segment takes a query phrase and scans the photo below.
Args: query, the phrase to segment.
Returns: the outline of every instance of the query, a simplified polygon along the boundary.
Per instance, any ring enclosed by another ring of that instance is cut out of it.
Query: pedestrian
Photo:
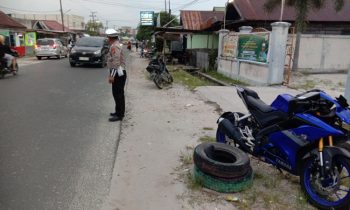
[[[108,78],[108,82],[112,85],[112,92],[115,103],[115,111],[109,114],[112,116],[109,119],[110,122],[120,121],[124,118],[125,112],[125,101],[124,88],[126,81],[127,76],[126,71],[125,59],[123,50],[122,46],[119,41],[118,32],[113,29],[107,29],[106,33],[109,40],[110,46],[108,54],[107,65],[110,74]]]
[[[141,48],[140,57],[143,58],[144,56],[144,50],[145,46],[144,42],[142,42],[140,48],[141,46],[140,50]]]
[[[135,44],[136,50],[137,53],[138,51],[138,49],[139,45],[137,40]]]
[[[131,51],[131,46],[132,46],[130,41],[128,41],[127,45],[127,49]]]

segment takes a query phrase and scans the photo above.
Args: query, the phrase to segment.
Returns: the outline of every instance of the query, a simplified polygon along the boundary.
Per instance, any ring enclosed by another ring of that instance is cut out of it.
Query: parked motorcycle
[[[256,92],[247,88],[236,86],[238,95],[243,101],[249,113],[245,114],[237,112],[225,112],[218,120],[217,141],[235,146],[246,152],[261,159],[265,162],[300,177],[301,186],[311,204],[320,209],[349,209],[350,203],[350,145],[349,141],[350,129],[350,112],[348,103],[342,95],[335,99],[322,91],[317,89],[305,92],[295,96],[284,94],[278,95],[271,105],[267,105],[261,100]]]
[[[150,61],[150,62],[146,69],[150,74],[150,76],[153,81],[158,88],[161,89],[170,84],[173,82],[173,78],[169,72],[166,65],[161,57],[162,56],[157,56],[157,57]]]
[[[7,66],[7,61],[6,59],[2,59],[0,62],[0,79],[3,79],[4,78],[6,74],[13,74],[11,75],[16,76],[18,72],[19,68],[18,63],[16,63],[16,69],[15,71],[12,67],[12,63],[10,66]],[[13,50],[12,49],[12,54],[14,57],[18,57],[18,55],[17,51]]]

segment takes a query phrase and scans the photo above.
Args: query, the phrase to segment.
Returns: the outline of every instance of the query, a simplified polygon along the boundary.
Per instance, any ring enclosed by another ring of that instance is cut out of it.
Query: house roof
[[[240,15],[242,19],[249,21],[261,21],[259,20],[275,21],[279,20],[280,16],[280,6],[276,7],[273,11],[269,13],[264,9],[264,5],[265,1],[259,0],[236,0],[232,3],[234,7]],[[342,10],[338,12],[335,11],[334,6],[334,0],[326,0],[324,7],[319,10],[311,10],[308,16],[308,21],[317,22],[350,22],[350,2],[345,0],[345,4]],[[286,21],[295,21],[296,13],[293,7],[286,6],[284,11],[283,20]],[[228,12],[232,12],[232,10],[229,10],[231,5],[228,5]]]
[[[51,20],[38,20],[40,21],[36,21],[36,24],[35,22],[34,27],[37,29],[41,29],[51,31],[63,31],[62,28],[62,24],[58,23],[57,21]],[[71,32],[71,30],[69,28],[65,27],[64,26],[65,32]]]
[[[204,30],[210,28],[214,23],[218,22],[223,21],[224,17],[224,12],[222,11],[198,11],[182,10],[180,14],[182,24],[185,30]]]
[[[0,28],[4,28],[17,29],[21,29],[25,30],[26,28],[27,27],[23,25],[14,20],[10,17],[1,11],[0,12]]]

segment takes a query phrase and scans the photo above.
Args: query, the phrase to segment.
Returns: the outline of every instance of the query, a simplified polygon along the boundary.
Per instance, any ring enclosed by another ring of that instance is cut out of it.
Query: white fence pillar
[[[218,52],[218,56],[219,58],[222,57],[223,47],[223,40],[224,36],[228,34],[229,32],[229,30],[223,29],[219,31],[219,41]]]
[[[350,102],[350,65],[349,68],[347,76],[347,80],[345,90],[345,97],[347,100],[349,104]]]
[[[271,34],[269,52],[270,50],[269,61],[269,71],[268,84],[272,85],[273,84],[282,84],[284,79],[284,70],[286,51],[286,47],[288,36],[288,31],[291,24],[286,22],[276,22],[271,24],[272,28],[272,32]]]
[[[246,34],[248,34],[252,32],[253,28],[254,27],[248,26],[242,26],[240,27],[239,28],[239,33]]]

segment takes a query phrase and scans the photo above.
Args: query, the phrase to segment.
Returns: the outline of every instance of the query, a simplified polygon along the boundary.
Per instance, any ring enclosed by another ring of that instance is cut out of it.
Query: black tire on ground
[[[252,171],[243,177],[230,179],[224,179],[211,176],[202,172],[199,168],[195,166],[193,170],[193,176],[196,181],[197,182],[206,188],[214,190],[214,191],[226,193],[237,192],[247,189],[252,186],[253,180],[253,175]]]
[[[38,57],[37,55],[37,59],[40,60],[43,58],[39,56]]]
[[[250,161],[248,155],[239,149],[226,144],[218,143],[202,143],[195,148],[193,157],[194,163],[201,171],[209,175],[222,178],[227,178],[229,179],[244,176],[248,172],[250,165]]]
[[[70,66],[73,67],[77,66],[76,65],[75,63],[71,62],[70,61]]]
[[[56,57],[59,59],[61,59],[61,53]]]

